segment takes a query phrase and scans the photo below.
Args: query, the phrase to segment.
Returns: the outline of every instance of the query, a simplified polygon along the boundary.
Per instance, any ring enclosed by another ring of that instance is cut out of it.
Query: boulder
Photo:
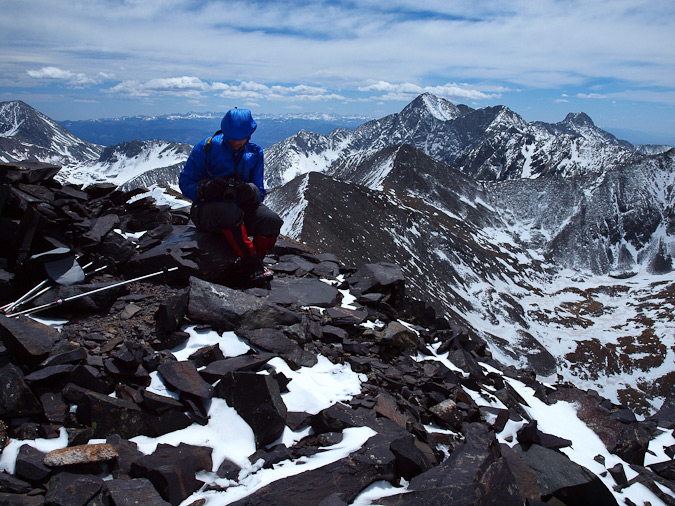
[[[341,298],[341,294],[336,288],[328,284],[312,278],[283,278],[279,279],[274,279],[271,284],[271,289],[268,299],[271,302],[283,305],[291,305],[299,307],[306,306],[314,306],[326,308],[336,306]]]
[[[160,443],[154,453],[140,458],[133,462],[131,466],[131,476],[135,478],[146,478],[150,481],[165,500],[176,506],[201,487],[204,483],[194,477],[196,473],[203,470],[211,471],[213,464],[211,456],[212,448],[194,446],[181,443],[178,447]]]
[[[233,407],[252,429],[254,433],[256,447],[260,448],[277,440],[284,432],[287,410],[280,394],[279,384],[273,376],[246,372],[233,372],[225,375],[215,387],[214,396],[226,399],[229,406]]]
[[[582,506],[618,506],[613,494],[609,491],[600,478],[585,468],[571,461],[567,456],[534,444],[526,451],[519,450],[520,455],[531,470],[535,473],[542,500],[548,501],[552,496],[566,504],[572,504]]]
[[[55,344],[60,338],[58,331],[47,325],[38,322],[26,316],[21,316],[10,318],[0,314],[0,336],[8,345],[14,359],[20,363],[27,363],[29,364],[38,363],[47,357],[49,353]]]
[[[0,390],[0,417],[21,417],[39,414],[43,412],[42,406],[24,379],[22,371],[15,365],[10,363],[0,368],[0,382],[3,386]]]
[[[99,476],[78,474],[67,472],[62,472],[52,476],[48,484],[48,491],[45,497],[45,503],[51,506],[84,506],[100,491],[104,481]]]
[[[61,449],[57,449],[47,453],[44,459],[44,464],[51,467],[57,467],[107,461],[117,458],[118,454],[114,447],[106,443],[100,443],[98,444],[90,444],[74,446]]]
[[[158,371],[160,375],[170,388],[185,393],[204,399],[210,399],[213,395],[213,387],[203,379],[197,371],[197,367],[193,361],[168,362],[163,364],[158,367]]]
[[[222,330],[265,328],[276,328],[293,325],[301,321],[300,316],[296,313],[258,297],[223,286],[214,284],[192,277],[190,281],[190,289],[188,309],[188,316],[192,319],[210,324],[214,328]]]
[[[300,346],[294,341],[286,336],[281,330],[262,328],[263,329],[245,330],[241,332],[241,336],[249,340],[250,344],[279,356],[285,360],[293,369],[297,369],[301,367],[313,367],[317,362],[317,358],[315,354],[306,350]]]
[[[116,479],[105,481],[104,484],[105,496],[110,500],[108,501],[116,506],[134,506],[138,505],[149,506],[170,506],[169,502],[165,501],[154,487],[150,480],[143,478],[135,479]]]

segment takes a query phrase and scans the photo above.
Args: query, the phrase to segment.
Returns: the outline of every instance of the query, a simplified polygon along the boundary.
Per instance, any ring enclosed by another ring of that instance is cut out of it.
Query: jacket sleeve
[[[194,147],[179,176],[179,186],[183,195],[195,203],[199,203],[197,187],[199,182],[206,177],[205,156],[205,149],[203,143],[199,143]]]
[[[252,182],[259,188],[260,192],[260,202],[262,202],[266,195],[266,191],[264,187],[264,154],[262,148],[258,147],[258,151],[257,162],[252,172]]]

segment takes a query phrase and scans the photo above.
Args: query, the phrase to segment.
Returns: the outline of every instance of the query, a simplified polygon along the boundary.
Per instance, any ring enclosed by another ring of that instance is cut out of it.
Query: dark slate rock
[[[24,379],[23,373],[18,367],[10,363],[0,368],[0,384],[3,386],[0,389],[0,417],[20,417],[33,415],[42,413],[42,406]]]
[[[16,460],[15,475],[19,478],[34,484],[43,482],[48,478],[51,473],[51,469],[44,464],[44,458],[46,454],[24,443],[20,448]]]
[[[47,382],[51,383],[52,385],[57,384],[59,380],[70,374],[75,368],[75,366],[71,364],[65,364],[61,365],[56,365],[44,367],[28,375],[23,378],[30,384],[37,384]]]
[[[121,438],[118,434],[110,435],[106,440],[107,443],[114,447],[118,454],[118,458],[114,462],[112,473],[115,478],[128,477],[130,473],[132,463],[145,455],[137,448],[137,444],[128,440]]]
[[[378,499],[384,505],[430,506],[454,504],[492,504],[522,506],[522,501],[514,478],[505,459],[497,457],[498,452],[493,434],[487,432],[487,429],[479,424],[471,424],[466,435],[466,443],[456,448],[443,463],[413,478],[409,484],[409,493]]]
[[[235,357],[227,358],[213,362],[199,371],[200,375],[209,383],[214,383],[226,375],[233,372],[239,371],[243,372],[260,370],[263,365],[276,356],[271,353],[255,353],[253,354],[247,354]]]
[[[391,443],[390,448],[396,458],[395,467],[397,474],[409,481],[414,477],[428,470],[432,467],[432,463],[427,458],[423,452],[415,445],[415,438],[411,435],[400,437]]]
[[[313,367],[317,362],[317,358],[315,354],[303,348],[279,330],[275,329],[256,329],[256,330],[241,331],[241,336],[249,340],[250,344],[262,349],[273,353],[284,359],[292,368],[297,369],[301,367]]]
[[[40,495],[28,495],[18,494],[4,493],[0,493],[0,503],[4,506],[44,506],[44,496]]]
[[[190,281],[190,290],[188,310],[188,316],[194,320],[210,324],[214,328],[225,330],[233,330],[240,327],[245,329],[262,328],[275,328],[293,325],[300,322],[301,318],[298,314],[255,296],[222,286],[209,283],[193,277]]]
[[[397,321],[391,321],[385,328],[381,340],[382,344],[400,350],[414,350],[418,347],[419,337],[414,331]]]
[[[160,443],[154,453],[137,459],[131,466],[131,476],[137,478],[148,478],[163,498],[175,506],[199,489],[203,485],[202,481],[196,479],[195,474],[203,470],[211,471],[213,464],[211,456],[212,448],[193,446],[182,443],[177,447]]]
[[[48,486],[48,491],[45,497],[45,502],[50,505],[57,506],[84,506],[93,497],[98,493],[102,486],[103,481],[100,477],[91,475],[76,474],[68,472],[61,472],[51,477]]]
[[[239,473],[241,472],[241,467],[235,463],[226,458],[221,464],[216,472],[219,477],[235,481],[238,480]]]
[[[96,250],[98,254],[104,257],[116,265],[124,265],[133,255],[136,249],[136,247],[132,241],[115,231],[110,231],[103,240]]]
[[[226,358],[218,344],[214,344],[199,349],[188,357],[189,360],[194,362],[197,367],[203,367],[217,360],[223,360]]]
[[[157,334],[161,337],[166,336],[180,329],[181,323],[187,312],[188,302],[188,292],[185,290],[176,295],[170,297],[161,303],[155,315],[156,327]]]
[[[391,294],[392,296],[387,302],[394,307],[400,306],[405,297],[405,278],[401,269],[398,265],[389,263],[379,263],[377,264],[366,264],[346,280],[349,284],[357,293],[364,294],[372,292]]]
[[[170,506],[169,502],[165,501],[154,487],[150,480],[142,478],[136,479],[117,479],[109,480],[104,482],[104,487],[106,495],[115,506],[136,506],[140,505],[147,506]]]
[[[50,422],[62,425],[65,423],[66,417],[69,410],[68,404],[64,402],[63,395],[59,392],[45,392],[40,396],[40,400],[45,416]]]
[[[317,469],[279,480],[260,489],[251,495],[231,504],[238,506],[267,506],[271,504],[278,506],[296,506],[302,504],[319,504],[337,493],[349,505],[363,489],[374,482],[383,480],[393,481],[395,475],[394,468],[394,456],[389,449],[391,441],[381,435],[375,435],[368,440],[361,449],[347,457]]]
[[[340,292],[334,287],[328,284],[313,278],[284,278],[280,279],[274,279],[271,284],[271,290],[267,300],[280,304],[292,304],[298,306],[314,306],[326,308],[336,306],[341,296]]]
[[[50,366],[66,364],[76,364],[87,360],[88,354],[87,349],[80,347],[76,347],[76,348],[54,355],[49,356],[42,364],[44,366]]]
[[[367,318],[368,314],[366,311],[341,307],[335,307],[327,309],[326,313],[332,323],[337,326],[342,327],[353,327],[359,325]]]
[[[622,487],[628,485],[628,479],[627,479],[623,465],[621,463],[617,463],[616,465],[608,469],[608,471],[614,480],[618,485]]]
[[[19,494],[24,494],[28,492],[32,489],[32,485],[29,483],[9,474],[3,471],[0,475],[0,492],[6,493]],[[2,502],[0,499],[0,505]]]
[[[610,447],[610,451],[629,463],[644,466],[644,458],[647,451],[651,435],[644,425],[636,423],[624,427],[614,442],[614,446]]]
[[[587,469],[573,462],[567,457],[555,451],[544,448],[538,445],[532,445],[528,450],[519,452],[524,461],[535,473],[542,498],[546,500],[553,496],[566,504],[585,505],[590,506],[617,505],[615,497],[598,477]]]
[[[114,391],[115,383],[112,378],[104,374],[98,369],[89,365],[80,365],[74,369],[70,376],[70,380],[74,385],[104,394],[109,394]]]
[[[189,361],[169,362],[163,364],[158,367],[158,371],[160,375],[170,388],[204,399],[210,399],[213,395],[213,387],[203,379],[198,372],[195,362]]]
[[[318,434],[330,432],[340,432],[346,428],[350,427],[373,426],[376,414],[374,410],[361,408],[354,409],[342,403],[336,403],[318,413],[311,418],[312,429]]]
[[[90,249],[98,245],[108,233],[119,225],[120,221],[119,217],[115,214],[108,214],[95,219],[91,228],[77,239],[79,246],[85,250]]]
[[[183,411],[184,407],[182,403],[171,397],[161,395],[145,390],[141,392],[143,407],[158,415],[173,410]]]
[[[320,502],[317,506],[348,506],[347,503],[342,500],[342,495],[336,492],[327,497]]]
[[[0,336],[8,343],[13,357],[17,360],[30,363],[39,362],[47,357],[48,354],[54,345],[60,338],[58,331],[46,325],[25,316],[20,316],[12,318],[0,315]]]
[[[523,502],[527,501],[538,500],[541,496],[536,475],[531,468],[527,464],[518,452],[506,444],[501,443],[500,448],[502,457],[506,460],[513,475],[516,481],[517,486]]]
[[[259,463],[262,459],[262,468],[271,469],[276,464],[283,461],[292,459],[294,456],[293,452],[283,444],[279,444],[269,448],[260,449],[247,458],[253,464]]]
[[[78,423],[93,427],[93,438],[104,438],[111,434],[118,434],[124,438],[130,438],[145,432],[146,420],[140,407],[132,402],[89,391],[84,393],[76,411]]]
[[[651,470],[663,478],[669,480],[675,480],[675,460],[671,460],[658,463],[652,464],[648,466]]]
[[[262,375],[246,372],[235,372],[226,374],[215,387],[214,395],[225,399],[247,423],[253,430],[257,448],[270,444],[279,438],[284,432],[287,409],[281,397],[277,380],[272,375]]]

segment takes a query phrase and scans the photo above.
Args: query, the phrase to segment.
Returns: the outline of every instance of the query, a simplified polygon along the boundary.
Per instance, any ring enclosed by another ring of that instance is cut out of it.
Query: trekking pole
[[[67,302],[93,294],[121,286],[153,277],[161,274],[165,274],[179,269],[177,267],[173,267],[168,269],[149,274],[103,287],[76,295],[62,299],[58,299],[50,303],[20,311],[7,316],[8,318],[26,314],[30,314],[61,305]]]
[[[15,307],[23,303],[26,299],[49,283],[50,279],[46,279],[40,283],[26,293],[16,301],[8,304],[0,308],[0,311],[5,312],[9,312]]]

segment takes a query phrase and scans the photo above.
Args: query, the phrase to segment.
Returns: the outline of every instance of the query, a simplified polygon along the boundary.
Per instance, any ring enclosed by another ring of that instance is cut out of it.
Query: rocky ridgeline
[[[122,285],[73,300],[44,314],[69,318],[60,331],[25,316],[0,315],[0,449],[10,441],[67,436],[68,447],[44,453],[25,443],[19,449],[14,474],[0,473],[0,505],[51,505],[204,504],[204,499],[185,500],[207,485],[197,477],[201,471],[213,471],[236,486],[240,467],[228,459],[214,463],[211,447],[159,444],[153,454],[144,455],[130,439],[141,434],[154,437],[208,421],[211,398],[224,398],[253,429],[257,451],[249,458],[264,467],[320,453],[343,439],[343,429],[369,426],[375,433],[360,450],[331,464],[268,484],[234,504],[343,505],[351,503],[365,487],[382,479],[393,484],[408,483],[406,493],[378,499],[380,505],[516,504],[618,504],[604,481],[560,452],[572,442],[541,431],[509,379],[526,384],[546,406],[564,401],[577,403],[579,417],[597,434],[609,451],[625,461],[606,470],[618,492],[640,482],[667,504],[675,504],[674,460],[644,467],[649,442],[665,428],[675,428],[675,407],[670,401],[650,420],[637,421],[631,410],[569,385],[544,386],[529,372],[506,368],[492,359],[484,343],[471,339],[465,329],[435,314],[428,304],[406,297],[402,271],[393,264],[369,264],[359,268],[345,267],[331,254],[316,254],[297,244],[281,239],[267,260],[277,275],[269,288],[242,289],[233,258],[216,238],[195,233],[184,212],[174,211],[104,184],[83,189],[60,185],[52,179],[57,167],[4,167],[1,198],[3,235],[2,303],[11,302],[48,275],[50,263],[70,252],[80,264],[93,263],[84,281],[66,285],[59,276],[50,291],[30,302],[36,306],[110,285],[135,276],[177,267],[150,279]],[[281,396],[290,380],[267,363],[279,356],[293,369],[315,365],[320,354],[363,374],[362,393],[314,414],[288,411]],[[221,331],[233,330],[252,345],[250,354],[226,358],[216,342],[180,361],[169,351],[189,338],[183,327],[189,321]],[[286,427],[297,430],[310,426],[313,432],[290,447],[276,443]],[[155,371],[176,397],[161,396],[147,388]],[[520,430],[500,443],[497,436],[511,422],[520,422]],[[446,354],[454,369],[434,360],[418,360]],[[352,305],[342,305],[345,288],[357,299]],[[478,403],[470,392],[478,392],[491,403]],[[139,240],[131,240],[128,233],[147,231]],[[672,460],[675,447],[665,449]],[[36,256],[54,249],[58,254]]]

